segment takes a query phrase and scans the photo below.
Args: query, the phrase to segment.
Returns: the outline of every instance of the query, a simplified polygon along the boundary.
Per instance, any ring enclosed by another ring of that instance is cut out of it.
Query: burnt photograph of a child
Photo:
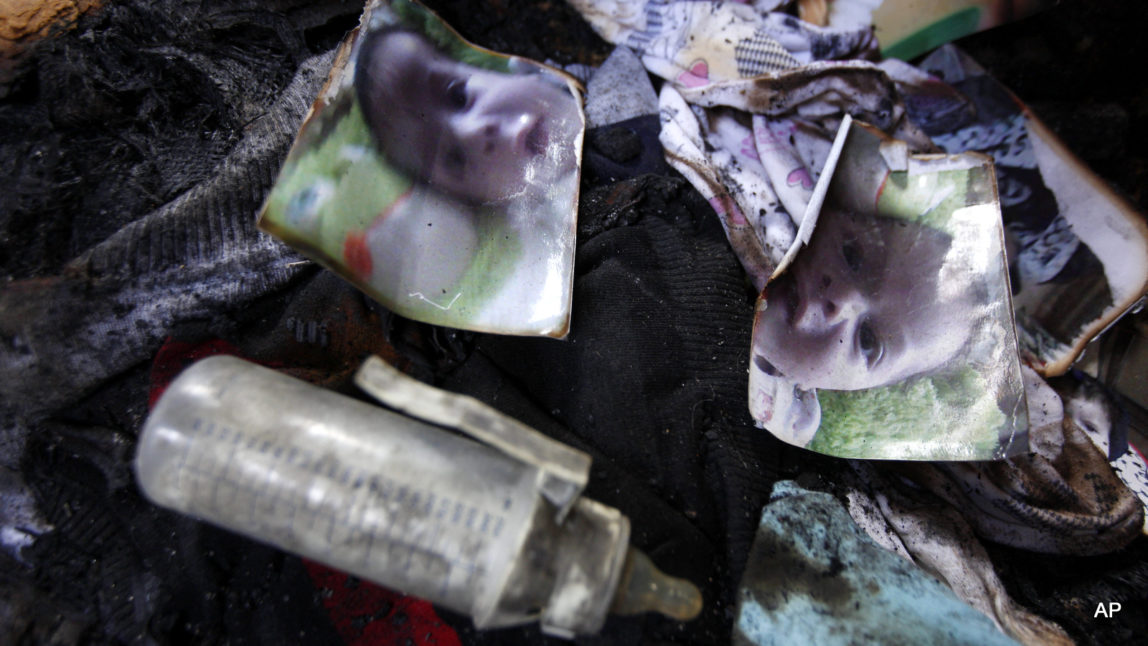
[[[918,66],[952,85],[953,95],[942,101],[931,100],[930,106],[945,104],[944,110],[925,109],[913,119],[943,151],[975,150],[993,157],[1005,228],[1018,339],[1024,361],[1045,376],[1061,375],[1071,367],[1088,342],[1136,304],[1148,288],[1148,228],[1139,214],[1093,175],[1014,94],[959,49],[945,45],[927,56]]]
[[[577,86],[570,78],[543,65],[474,48],[424,8],[406,0],[372,3],[332,99],[307,121],[269,199],[259,226],[303,249],[400,315],[440,325],[506,334],[564,336],[568,327],[579,165],[584,123]]]
[[[909,159],[906,170],[891,170],[879,150],[883,138],[862,126],[854,124],[831,180],[813,235],[788,268],[763,290],[754,324],[750,384],[750,410],[757,422],[785,441],[832,455],[869,458],[951,460],[990,459],[1023,449],[1026,425],[1018,357],[1009,301],[1002,232],[990,162],[977,156]]]
[[[577,107],[567,90],[532,75],[495,72],[455,60],[436,48],[427,37],[406,28],[390,27],[368,33],[360,46],[356,67],[355,88],[367,122],[381,149],[395,165],[428,185],[468,203],[481,204],[511,199],[528,190],[545,191],[571,158],[550,156],[549,138],[571,142],[578,125]]]

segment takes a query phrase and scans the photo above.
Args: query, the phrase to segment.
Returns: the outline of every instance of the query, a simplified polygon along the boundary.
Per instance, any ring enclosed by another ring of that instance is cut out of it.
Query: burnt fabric
[[[809,640],[819,644],[898,643],[963,644],[971,643],[1008,645],[1016,643],[997,630],[993,623],[957,598],[953,591],[911,563],[881,548],[854,524],[840,502],[828,494],[806,490],[784,480],[776,485],[771,503],[764,510],[740,592],[735,643],[765,645]],[[837,536],[837,541],[824,541],[823,536]]]
[[[3,158],[0,350],[0,643],[463,644],[555,644],[533,625],[478,633],[468,619],[154,506],[142,499],[129,466],[148,406],[185,365],[210,354],[233,353],[331,389],[355,395],[348,377],[366,355],[378,354],[427,383],[471,395],[594,457],[587,496],[618,508],[634,523],[632,541],[667,572],[701,586],[706,605],[698,620],[682,624],[654,615],[609,619],[601,634],[579,640],[586,644],[722,643],[730,640],[737,590],[762,509],[774,482],[784,477],[832,494],[846,463],[787,447],[752,426],[746,406],[746,374],[754,293],[709,206],[687,182],[648,154],[657,141],[645,116],[590,133],[580,204],[572,329],[567,341],[488,336],[423,325],[392,315],[338,278],[254,228],[253,220],[343,34],[357,22],[362,3],[232,0],[216,3],[121,1],[80,18],[74,30],[29,51],[0,108],[0,154]],[[1105,558],[1054,557],[990,548],[1012,597],[1062,625],[1081,643],[1116,642],[1144,629],[1130,607],[1148,591],[1144,539]],[[467,38],[492,49],[565,63],[600,64],[610,51],[565,4],[509,2],[431,4]],[[1089,622],[1077,599],[1125,601],[1126,613],[1108,623]]]

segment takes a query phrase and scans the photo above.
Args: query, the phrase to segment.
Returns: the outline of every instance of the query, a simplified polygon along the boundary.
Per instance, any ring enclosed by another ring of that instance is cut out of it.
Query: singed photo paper
[[[471,46],[424,7],[408,0],[373,2],[301,131],[262,213],[259,225],[341,274],[394,312],[413,319],[451,327],[510,334],[564,336],[568,327],[581,144],[585,127],[577,84],[570,77],[539,64]]]
[[[1141,215],[1094,174],[1013,94],[956,47],[945,45],[920,62],[919,68],[943,80],[959,93],[959,100],[947,103],[961,109],[944,111],[919,110],[913,119],[943,151],[974,150],[993,157],[1005,231],[1018,340],[1024,362],[1046,377],[1065,373],[1091,340],[1135,306],[1148,290],[1148,226]],[[919,97],[927,95],[931,88],[927,82],[919,88]]]
[[[809,242],[795,253],[792,263],[770,281],[759,298],[753,333],[749,404],[756,422],[787,442],[839,457],[934,460],[987,460],[1026,450],[1027,419],[1011,305],[1002,226],[991,161],[983,155],[911,156],[878,131],[853,122],[835,167],[822,173],[828,188]]]

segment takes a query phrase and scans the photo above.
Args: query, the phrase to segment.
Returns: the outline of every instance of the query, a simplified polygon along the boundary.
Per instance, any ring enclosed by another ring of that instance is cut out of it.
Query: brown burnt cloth
[[[1031,435],[1048,435],[1048,446],[1036,452],[999,462],[965,463],[901,464],[898,469],[959,509],[980,536],[998,543],[1029,550],[1058,554],[1095,555],[1107,553],[1125,546],[1140,534],[1144,509],[1137,497],[1118,477],[1104,456],[1068,415]]]
[[[73,28],[79,17],[103,4],[100,0],[1,0],[0,5],[0,98],[7,95],[9,83],[17,77],[17,69],[27,51],[43,39]]]

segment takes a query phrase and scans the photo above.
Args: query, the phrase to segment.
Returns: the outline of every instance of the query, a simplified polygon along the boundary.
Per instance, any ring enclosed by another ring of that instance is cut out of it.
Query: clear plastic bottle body
[[[220,357],[198,363],[173,383],[149,418],[140,439],[136,467],[140,486],[155,503],[170,507],[474,617],[479,624],[494,612],[540,505],[537,468],[508,458],[490,447],[370,405],[304,383],[236,359]]]

